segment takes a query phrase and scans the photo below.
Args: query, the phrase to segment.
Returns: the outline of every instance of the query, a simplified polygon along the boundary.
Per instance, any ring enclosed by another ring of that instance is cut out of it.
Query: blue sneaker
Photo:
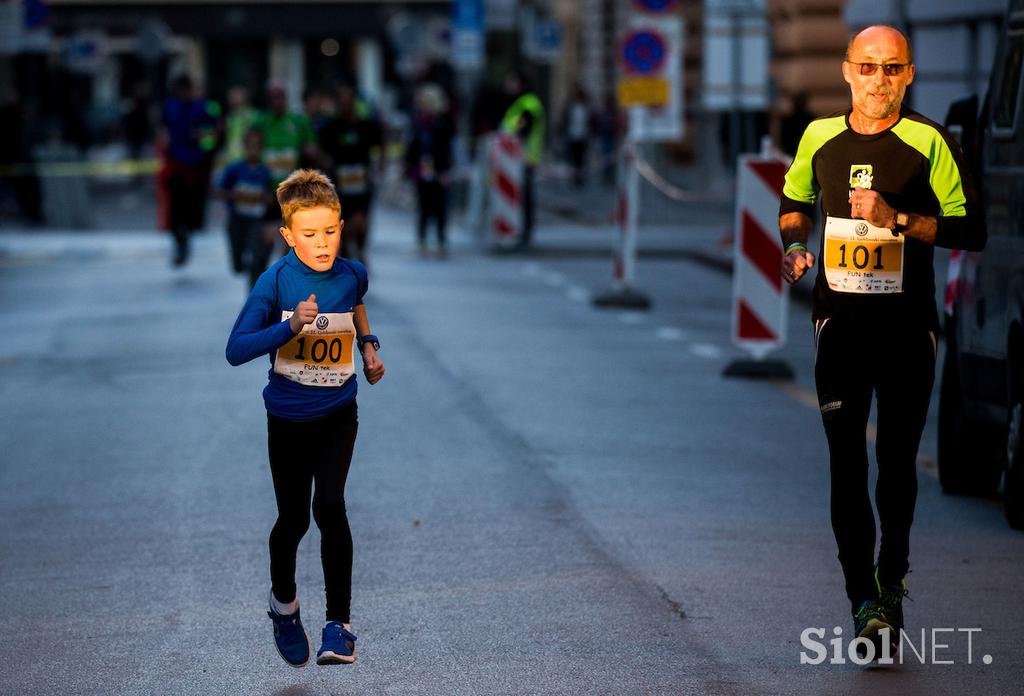
[[[321,646],[317,654],[317,664],[321,665],[338,664],[352,664],[357,658],[354,646],[357,637],[349,631],[345,630],[342,623],[337,621],[328,621],[323,630]]]
[[[294,614],[282,615],[277,613],[271,604],[268,615],[273,622],[274,637],[277,649],[282,658],[290,665],[297,668],[303,667],[309,663],[311,656],[311,646],[301,622],[300,613],[298,608]]]

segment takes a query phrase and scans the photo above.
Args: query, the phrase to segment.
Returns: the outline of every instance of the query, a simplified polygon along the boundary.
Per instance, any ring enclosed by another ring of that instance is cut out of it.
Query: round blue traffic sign
[[[621,54],[624,68],[629,73],[643,75],[648,75],[658,72],[664,62],[667,52],[665,39],[659,34],[653,31],[643,30],[630,33],[623,42]]]
[[[675,8],[678,0],[634,0],[634,4],[640,11],[651,14],[663,14]]]

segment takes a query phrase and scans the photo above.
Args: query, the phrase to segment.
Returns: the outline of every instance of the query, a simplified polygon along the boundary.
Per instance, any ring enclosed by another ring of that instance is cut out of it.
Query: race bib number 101
[[[835,218],[830,216],[826,220],[823,264],[826,278],[831,289],[838,292],[861,294],[887,294],[903,292],[904,240],[902,236],[894,237],[889,229],[876,227],[860,219]]]
[[[353,351],[355,331],[351,312],[319,314],[314,322],[303,327],[302,331],[277,350],[273,368],[274,372],[294,382],[311,386],[337,387],[345,383],[354,373]],[[282,320],[287,320],[294,312],[282,311]]]

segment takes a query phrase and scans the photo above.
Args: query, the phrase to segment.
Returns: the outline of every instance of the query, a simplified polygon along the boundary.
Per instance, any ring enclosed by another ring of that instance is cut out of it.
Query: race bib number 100
[[[823,261],[826,279],[831,289],[838,292],[861,294],[887,294],[903,292],[904,240],[902,236],[894,237],[889,229],[876,227],[860,219],[835,218],[830,216],[826,219]]]
[[[310,386],[336,387],[345,383],[354,373],[353,350],[355,331],[351,312],[319,314],[314,322],[304,326],[302,332],[295,336],[286,344],[277,350],[273,368],[274,372],[294,382]],[[282,311],[282,320],[287,320],[294,312]]]

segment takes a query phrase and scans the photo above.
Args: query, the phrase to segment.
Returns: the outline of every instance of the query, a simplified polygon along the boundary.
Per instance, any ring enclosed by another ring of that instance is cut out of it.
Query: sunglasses
[[[858,71],[860,75],[868,76],[873,75],[877,72],[878,68],[882,68],[884,76],[895,76],[901,74],[910,64],[891,63],[887,64],[869,63],[861,63],[850,61],[846,61],[851,64],[858,67]]]

